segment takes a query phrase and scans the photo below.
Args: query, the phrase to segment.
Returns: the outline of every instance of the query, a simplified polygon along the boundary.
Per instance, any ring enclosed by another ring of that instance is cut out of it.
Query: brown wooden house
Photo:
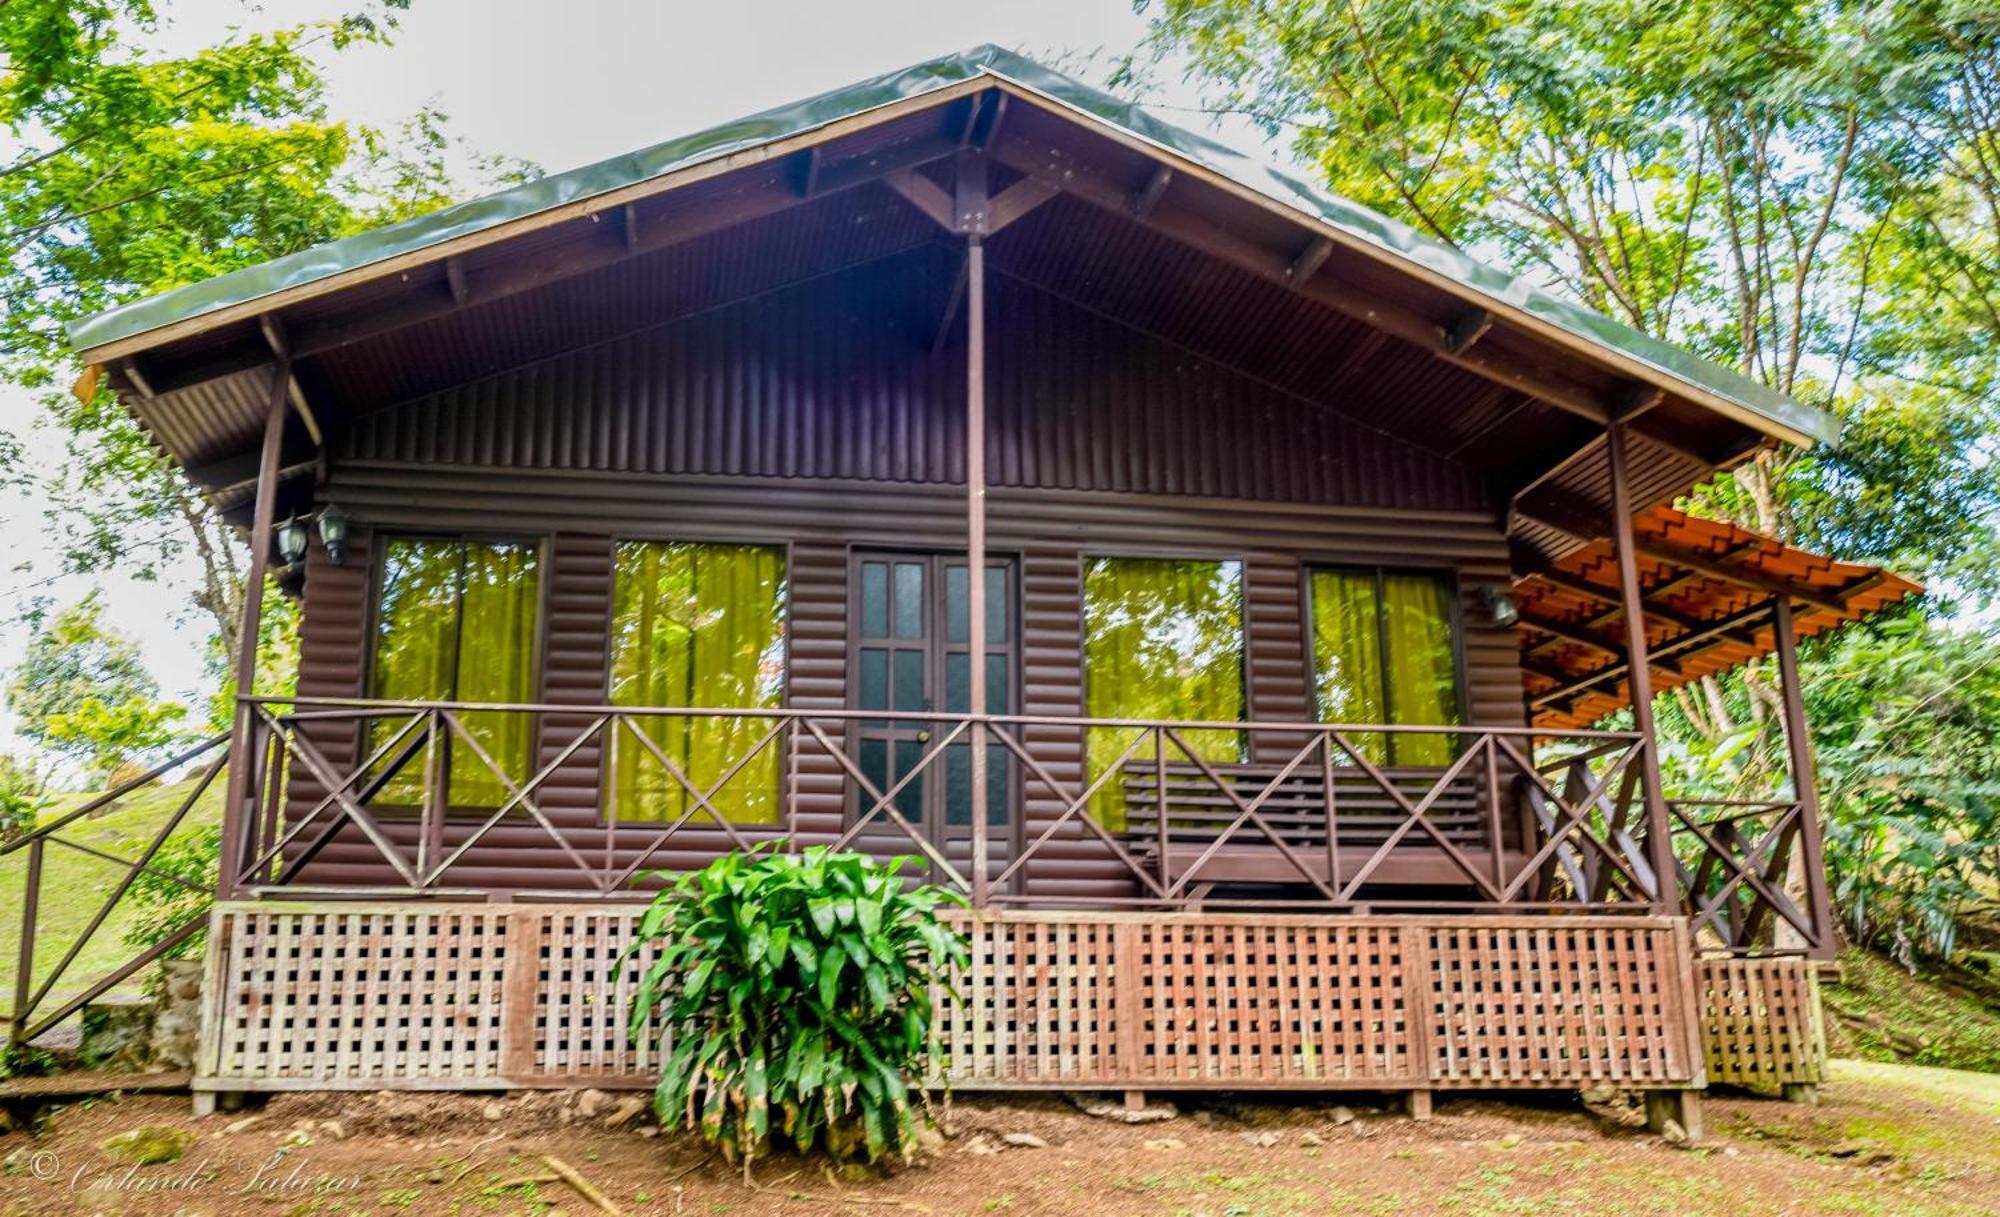
[[[1017,57],[983,48],[87,319],[73,333],[163,451],[235,519],[304,611],[297,692],[239,699],[199,1089],[648,1084],[649,1049],[629,1043],[615,961],[653,877],[741,847],[828,844],[919,858],[928,877],[964,891],[977,962],[943,1021],[953,1085],[1147,1089],[1344,1086],[1391,1090],[1620,1084],[1678,1097],[1713,1079],[1816,1082],[1814,961],[1833,949],[1792,642],[1908,595],[1909,583],[1673,511],[1675,496],[1766,445],[1831,439],[1829,418]],[[1775,651],[1784,674],[1795,781],[1755,804],[1669,798],[1653,747],[1650,693]]]

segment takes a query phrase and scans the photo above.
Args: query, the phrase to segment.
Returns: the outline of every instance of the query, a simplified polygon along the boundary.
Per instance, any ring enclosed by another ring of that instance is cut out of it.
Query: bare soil
[[[101,1214],[140,1217],[393,1217],[398,1214],[577,1217],[601,1211],[560,1175],[567,1167],[629,1217],[676,1214],[1041,1214],[1104,1217],[1324,1214],[1844,1214],[1947,1215],[2000,1213],[2000,1077],[1904,1066],[1842,1062],[1817,1108],[1739,1094],[1709,1096],[1709,1138],[1700,1148],[1676,1148],[1645,1132],[1629,1105],[1584,1108],[1570,1095],[1441,1100],[1430,1122],[1413,1122],[1385,1099],[1178,1097],[1180,1118],[1133,1127],[1086,1116],[1056,1097],[959,1097],[944,1116],[948,1137],[908,1168],[845,1176],[789,1156],[758,1163],[752,1187],[690,1135],[661,1132],[644,1116],[609,1127],[621,1096],[279,1095],[261,1107],[193,1119],[186,1097],[106,1098],[47,1112],[39,1132],[0,1136],[0,1215]],[[195,1141],[177,1161],[137,1168],[113,1161],[101,1142],[151,1124],[185,1130]],[[1008,1134],[1026,1134],[1044,1145],[1008,1146]]]

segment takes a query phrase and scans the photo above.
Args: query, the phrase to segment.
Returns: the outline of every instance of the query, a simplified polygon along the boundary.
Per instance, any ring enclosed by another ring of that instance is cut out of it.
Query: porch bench
[[[1258,826],[1246,823],[1204,862],[1202,857],[1240,812],[1237,798],[1249,803],[1277,780],[1282,766],[1250,763],[1214,764],[1210,768],[1231,790],[1227,792],[1192,762],[1167,762],[1163,776],[1150,764],[1128,764],[1121,786],[1128,837],[1169,883],[1191,876],[1198,883],[1302,883],[1301,866],[1317,881],[1337,885],[1352,881],[1408,816],[1404,808],[1367,773],[1346,765],[1332,771],[1332,806],[1339,875],[1327,848],[1327,793],[1325,776],[1317,766],[1302,766],[1276,783],[1257,813],[1292,852],[1296,866]],[[1483,877],[1494,875],[1493,822],[1500,824],[1501,874],[1514,874],[1528,859],[1509,836],[1513,812],[1504,804],[1491,819],[1485,803],[1483,774],[1460,774],[1426,808],[1424,823],[1455,848]],[[1370,873],[1368,883],[1389,886],[1454,886],[1473,882],[1426,829],[1412,827]],[[1412,806],[1424,798],[1443,775],[1443,767],[1382,767],[1382,775]],[[1159,823],[1163,795],[1167,823],[1163,842]],[[1500,789],[1504,800],[1512,784],[1503,782]]]

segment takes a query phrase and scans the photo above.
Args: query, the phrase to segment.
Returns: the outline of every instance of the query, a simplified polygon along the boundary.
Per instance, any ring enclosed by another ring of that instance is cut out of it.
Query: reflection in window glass
[[[1443,576],[1366,570],[1315,570],[1311,576],[1315,693],[1319,718],[1328,722],[1445,725],[1462,723],[1450,582]],[[1454,751],[1451,735],[1362,733],[1348,736],[1373,762],[1404,765],[1448,764]]]
[[[628,542],[617,545],[611,632],[611,703],[620,706],[776,709],[783,701],[786,594],[783,550],[773,547],[661,542]],[[759,742],[772,725],[767,718],[659,717],[634,719],[651,742],[699,789],[706,791]],[[649,748],[626,731],[618,741],[614,780],[616,814],[620,820],[676,820],[696,803]],[[767,824],[777,821],[779,748],[774,740],[710,800],[731,822]]]
[[[369,696],[389,700],[518,703],[534,701],[537,614],[539,603],[539,548],[529,542],[493,543],[438,539],[394,538],[385,543]],[[471,711],[458,715],[465,730],[517,786],[527,781],[534,730],[534,716],[519,712]],[[508,798],[505,784],[465,743],[450,743],[449,803],[461,806],[497,806]],[[414,805],[423,801],[421,754],[398,770],[377,796],[388,805]],[[401,722],[384,718],[372,726],[373,747],[395,733]]]
[[[1245,709],[1241,567],[1237,562],[1169,559],[1095,558],[1085,560],[1083,576],[1086,715],[1097,718],[1241,721]],[[1130,728],[1091,728],[1088,755],[1091,781],[1113,763],[1140,733]],[[1183,731],[1188,745],[1208,761],[1240,761],[1243,747],[1241,731]],[[1093,813],[1106,828],[1116,831],[1125,828],[1124,780],[1113,777],[1093,801]],[[1133,759],[1150,763],[1150,746]],[[1168,763],[1182,758],[1169,746]]]

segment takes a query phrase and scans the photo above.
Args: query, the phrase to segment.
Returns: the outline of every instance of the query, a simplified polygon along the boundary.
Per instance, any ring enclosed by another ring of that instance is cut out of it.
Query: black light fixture
[[[1521,616],[1519,608],[1507,590],[1496,585],[1489,585],[1481,589],[1480,599],[1493,625],[1503,629],[1513,628],[1519,621]]]
[[[276,546],[278,555],[282,562],[288,566],[299,562],[305,555],[309,538],[307,524],[293,514],[276,527]]]
[[[346,515],[335,504],[328,504],[320,513],[318,522],[319,534],[331,562],[337,566],[344,564],[349,521]]]

